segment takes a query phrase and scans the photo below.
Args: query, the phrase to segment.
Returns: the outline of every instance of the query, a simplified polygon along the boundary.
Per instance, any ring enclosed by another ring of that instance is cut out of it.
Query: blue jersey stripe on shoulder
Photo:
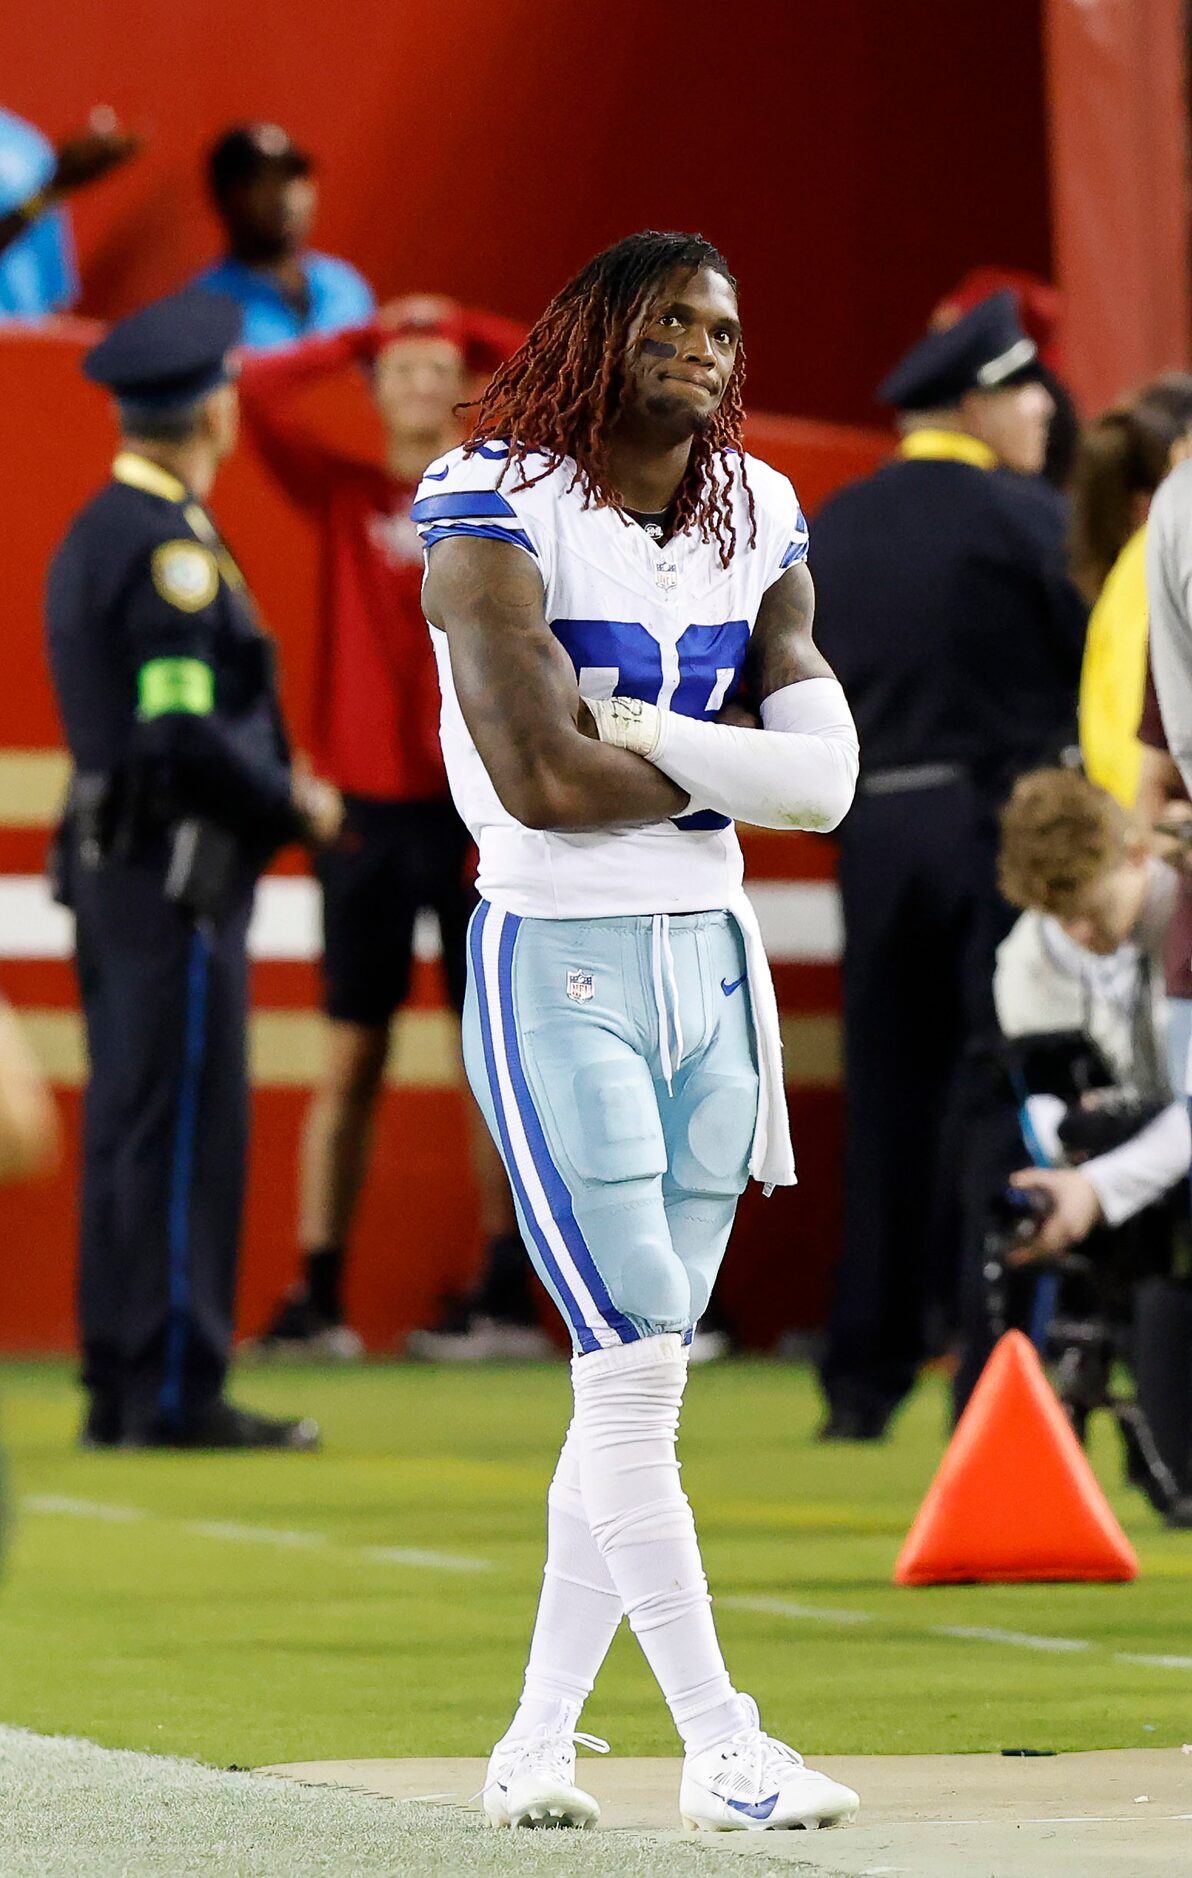
[[[425,496],[415,502],[410,513],[414,523],[474,517],[515,517],[516,510],[497,490],[476,490],[447,492]]]
[[[424,526],[419,530],[424,548],[428,549],[440,541],[449,538],[484,538],[514,544],[536,559],[540,558],[528,534],[524,531],[490,525],[455,522],[438,526]]]
[[[808,558],[809,546],[808,536],[805,534],[797,540],[791,542],[782,558],[780,565],[781,569],[785,569]]]

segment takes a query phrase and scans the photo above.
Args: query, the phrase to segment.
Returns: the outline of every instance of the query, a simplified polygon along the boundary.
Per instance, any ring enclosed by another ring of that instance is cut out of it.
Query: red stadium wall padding
[[[1188,118],[1186,67],[1187,10],[1183,0],[1048,0],[1045,9],[1056,274],[1066,299],[1065,348],[1071,382],[1084,409],[1094,412],[1152,375],[1187,364],[1189,354],[1188,199],[1186,165]]]
[[[198,180],[204,151],[220,128],[244,117],[280,118],[322,161],[320,244],[357,262],[384,293],[435,288],[528,320],[594,249],[638,227],[696,227],[722,245],[741,280],[753,399],[764,407],[854,423],[871,421],[871,389],[941,295],[972,265],[986,262],[1050,272],[1040,0],[999,0],[998,8],[925,0],[756,0],[734,13],[700,0],[676,15],[644,13],[637,0],[610,0],[585,8],[547,0],[442,0],[419,6],[384,0],[213,0],[165,7],[146,0],[10,0],[0,12],[0,103],[60,135],[103,101],[153,137],[149,155],[81,200],[76,213],[88,311],[108,317],[178,283],[210,256],[217,237]]]
[[[79,357],[94,331],[74,321],[54,334],[0,328],[0,403],[17,446],[0,454],[0,508],[7,540],[4,683],[0,688],[0,759],[55,748],[60,740],[42,650],[41,594],[46,564],[72,513],[105,478],[114,440],[106,402],[79,374]],[[383,1350],[412,1325],[429,1321],[441,1289],[467,1280],[479,1251],[461,1092],[425,1085],[390,1090],[385,1098],[375,1175],[362,1206],[351,1306],[371,1348]],[[766,1202],[756,1190],[746,1197],[727,1268],[724,1296],[747,1341],[765,1347],[786,1327],[821,1321],[828,1273],[839,1243],[840,1103],[830,1073],[820,1084],[792,1091],[801,1185]],[[315,555],[309,530],[278,497],[246,447],[222,474],[213,503],[282,646],[287,705],[300,738],[308,712],[315,628]],[[60,1090],[68,1135],[63,1166],[50,1182],[0,1194],[0,1350],[60,1349],[71,1345],[78,1094]],[[241,1297],[241,1325],[254,1329],[293,1268],[296,1141],[305,1099],[303,1089],[265,1084],[254,1091],[254,1136]],[[752,426],[755,445],[796,480],[810,508],[843,480],[873,468],[890,446],[882,434],[763,416]],[[0,932],[0,987],[20,1010],[54,1016],[75,1006],[74,977],[65,959],[12,956]],[[831,847],[812,838],[751,836],[751,869],[758,880],[824,882],[831,874]],[[809,959],[781,964],[775,974],[784,1011],[830,1022],[839,1007],[834,963]],[[283,1017],[314,1008],[318,981],[310,965],[271,959],[254,967],[254,1008]],[[51,804],[22,823],[0,799],[0,879],[41,871]],[[360,386],[349,379],[338,395],[327,387],[311,408],[315,419],[365,451],[371,446],[371,415]],[[442,1005],[437,969],[427,966],[416,974],[413,1003],[423,1013]],[[293,875],[302,857],[287,852],[276,872]]]

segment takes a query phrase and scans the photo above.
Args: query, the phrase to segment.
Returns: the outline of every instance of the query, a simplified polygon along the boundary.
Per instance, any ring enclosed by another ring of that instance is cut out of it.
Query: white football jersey
[[[763,594],[793,563],[807,558],[807,528],[790,481],[758,458],[744,458],[756,514],[756,540],[750,545],[750,523],[738,458],[730,458],[736,548],[726,569],[715,546],[686,531],[663,544],[612,508],[586,507],[570,459],[528,488],[503,444],[486,444],[468,457],[460,447],[429,466],[411,511],[428,554],[438,541],[456,536],[511,541],[534,561],[544,584],[546,621],[575,666],[580,692],[591,699],[625,695],[711,721],[736,688]],[[650,826],[571,833],[528,829],[503,808],[468,731],[454,689],[447,636],[431,628],[442,690],[441,739],[452,796],[480,849],[479,890],[496,907],[526,917],[567,918],[706,911],[724,908],[741,886],[743,866],[736,830],[728,818],[693,803],[689,813]],[[524,474],[534,476],[545,460],[531,455]]]

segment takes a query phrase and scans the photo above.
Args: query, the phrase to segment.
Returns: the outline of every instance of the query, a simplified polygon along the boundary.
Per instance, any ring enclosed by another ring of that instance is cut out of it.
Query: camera
[[[1128,1476],[1172,1526],[1192,1526],[1189,1431],[1178,1416],[1149,1415],[1139,1401],[1114,1389],[1115,1369],[1123,1360],[1135,1369],[1142,1390],[1140,1319],[1156,1312],[1172,1317],[1185,1293],[1170,1276],[1186,1202],[1182,1187],[1118,1227],[1097,1227],[1079,1247],[1017,1266],[1012,1255],[1030,1244],[1053,1208],[1050,1194],[1004,1185],[987,1204],[983,1245],[983,1281],[988,1333],[995,1340],[1014,1324],[1025,1324],[1050,1369],[1056,1391],[1079,1439],[1084,1440],[1090,1414],[1100,1407],[1112,1413],[1123,1442]],[[1066,1165],[1076,1167],[1131,1140],[1162,1112],[1162,1106],[1115,1086],[1101,1051],[1081,1032],[1019,1038],[1002,1046],[999,1063],[1019,1115],[1022,1138],[1032,1140],[1031,1097],[1051,1096],[1056,1110],[1055,1137]],[[1166,1375],[1153,1392],[1154,1406],[1164,1406],[1172,1393]]]

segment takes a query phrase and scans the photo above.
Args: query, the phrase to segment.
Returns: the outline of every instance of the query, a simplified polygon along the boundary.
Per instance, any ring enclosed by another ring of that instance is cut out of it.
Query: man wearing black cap
[[[123,440],[109,483],[78,515],[50,567],[46,607],[49,660],[75,772],[57,858],[61,895],[76,911],[77,961],[92,1073],[85,1097],[79,1293],[85,1386],[91,1399],[83,1438],[92,1445],[311,1448],[318,1440],[314,1423],[270,1421],[230,1406],[222,1394],[230,1343],[246,1152],[246,934],[256,875],[286,841],[334,839],[341,811],[337,792],[291,767],[270,652],[242,577],[205,505],[217,470],[237,439],[237,397],[228,356],[240,335],[240,310],[226,297],[191,288],[120,322],[86,358],[85,372],[116,397]]]
[[[929,1303],[949,1304],[963,1228],[962,1166],[972,1146],[966,1049],[992,1027],[993,952],[1011,919],[996,890],[996,811],[1017,774],[1075,742],[1075,705],[1087,614],[1065,568],[1065,501],[1041,476],[1052,404],[1010,292],[990,296],[946,330],[928,333],[888,376],[878,395],[898,412],[902,438],[896,460],[831,498],[816,520],[812,565],[817,589],[817,636],[854,706],[863,763],[856,802],[841,831],[840,883],[845,921],[844,1010],[846,1077],[845,1238],[821,1374],[828,1405],[826,1437],[876,1439],[911,1386],[924,1351]]]
[[[242,342],[255,348],[287,344],[313,333],[330,333],[364,324],[374,312],[375,298],[367,282],[348,262],[306,247],[317,201],[312,158],[277,124],[253,123],[229,129],[212,149],[208,161],[208,183],[213,204],[227,235],[227,254],[199,275],[195,284],[232,296],[243,312]]]

